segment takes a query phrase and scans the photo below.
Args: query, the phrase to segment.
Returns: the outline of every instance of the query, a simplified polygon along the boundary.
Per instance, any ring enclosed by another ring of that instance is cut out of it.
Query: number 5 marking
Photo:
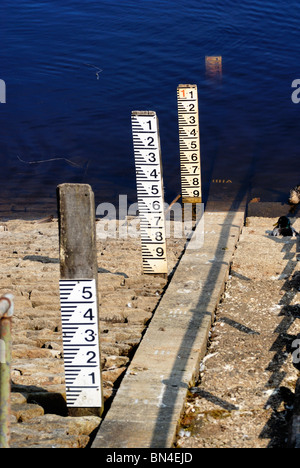
[[[83,288],[82,294],[82,298],[86,300],[91,299],[93,295],[91,291],[89,290],[92,289],[90,286],[87,286]]]

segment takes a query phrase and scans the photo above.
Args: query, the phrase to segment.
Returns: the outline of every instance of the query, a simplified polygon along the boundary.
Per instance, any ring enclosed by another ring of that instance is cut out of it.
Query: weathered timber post
[[[98,313],[99,309],[98,292],[98,267],[97,262],[94,195],[90,186],[83,184],[63,184],[58,186],[57,190],[59,221],[60,275],[60,290],[66,383],[67,405],[71,416],[92,415],[101,415],[103,408],[103,400],[100,361],[100,331]]]
[[[13,297],[11,294],[7,294],[0,298],[0,448],[9,448],[10,434],[10,424],[9,426],[10,414],[11,368],[11,318],[13,314]]]

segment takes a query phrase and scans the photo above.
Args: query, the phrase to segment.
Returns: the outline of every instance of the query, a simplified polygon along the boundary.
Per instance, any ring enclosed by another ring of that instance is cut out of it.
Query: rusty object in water
[[[206,74],[207,78],[212,81],[217,82],[221,82],[222,78],[222,56],[206,56],[205,58]]]

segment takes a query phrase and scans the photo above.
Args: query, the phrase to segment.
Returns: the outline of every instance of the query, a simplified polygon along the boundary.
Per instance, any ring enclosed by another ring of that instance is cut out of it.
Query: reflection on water
[[[154,110],[159,118],[166,201],[170,203],[180,192],[180,169],[176,91],[179,83],[197,84],[199,99],[203,196],[218,199],[237,192],[241,184],[249,189],[249,198],[258,197],[263,201],[285,201],[291,187],[299,183],[299,118],[300,106],[292,102],[292,82],[300,77],[299,49],[300,45],[300,5],[294,0],[287,3],[282,0],[246,0],[240,3],[217,0],[191,1],[183,6],[181,1],[165,2],[158,0],[140,2],[115,0],[86,1],[72,0],[34,3],[30,0],[2,0],[0,7],[2,37],[0,78],[6,82],[6,104],[0,104],[0,202],[15,209],[28,210],[51,202],[55,208],[56,186],[64,182],[82,182],[91,184],[96,196],[96,203],[117,201],[119,194],[127,194],[129,203],[136,201],[136,188],[130,115],[132,110]],[[215,180],[231,180],[230,184],[216,183]]]

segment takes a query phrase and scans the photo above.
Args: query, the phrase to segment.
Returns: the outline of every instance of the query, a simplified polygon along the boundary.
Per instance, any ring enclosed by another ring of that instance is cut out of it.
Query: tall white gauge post
[[[177,88],[178,116],[179,132],[180,159],[181,175],[181,188],[182,202],[195,204],[202,203],[201,172],[200,145],[199,115],[198,104],[198,96],[197,85],[193,84],[180,84]]]
[[[140,225],[142,249],[143,270],[145,274],[155,274],[167,277],[168,272],[167,263],[165,218],[164,207],[163,177],[158,119],[156,113],[152,111],[133,111],[131,116],[136,175],[138,206],[140,221]]]

